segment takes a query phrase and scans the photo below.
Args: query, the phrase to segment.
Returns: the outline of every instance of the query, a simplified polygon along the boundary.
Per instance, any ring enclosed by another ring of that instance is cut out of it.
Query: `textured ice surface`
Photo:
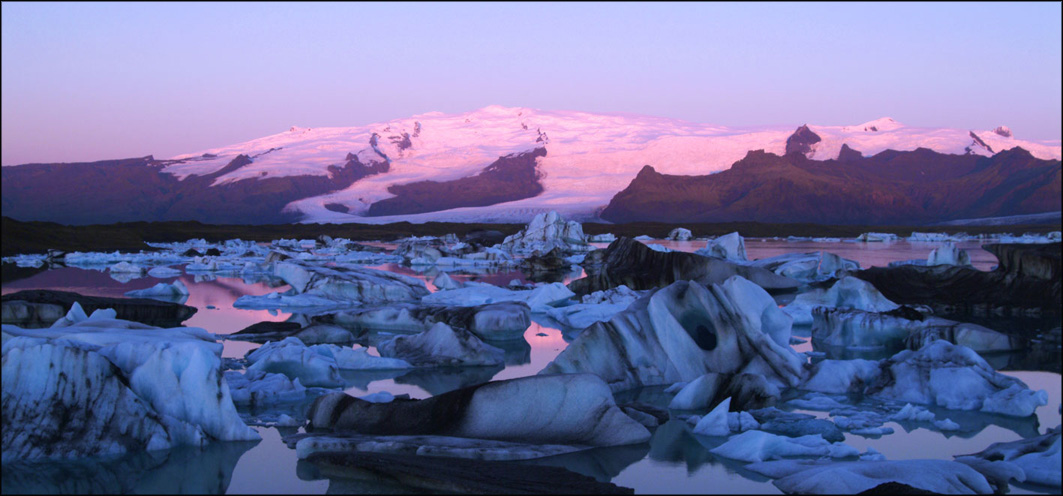
[[[926,459],[881,461],[868,460],[835,462],[804,460],[780,460],[749,464],[745,468],[774,479],[774,485],[786,493],[813,494],[855,494],[892,481],[940,494],[988,494],[994,492],[984,477],[967,465],[953,461]]]
[[[415,335],[395,337],[377,344],[377,348],[382,357],[401,359],[417,367],[446,366],[477,366],[500,365],[504,363],[505,351],[486,344],[469,331],[464,329],[454,329],[444,323],[440,322],[435,324],[427,331]]]
[[[732,436],[724,443],[709,451],[715,454],[729,458],[749,462],[757,462],[791,456],[815,456],[835,458],[858,457],[859,451],[843,443],[830,443],[818,434],[796,437],[781,436],[757,430],[749,430],[740,434]]]
[[[841,308],[851,308],[873,312],[883,312],[896,309],[899,305],[887,299],[871,284],[855,277],[847,276],[837,281],[828,290],[816,289],[797,295],[793,302],[784,307],[783,311],[793,317],[795,325],[805,325],[813,323],[812,310],[816,307]]]
[[[499,248],[512,253],[530,253],[534,251],[545,253],[559,247],[563,252],[588,252],[594,248],[587,244],[587,240],[579,223],[574,221],[565,221],[555,210],[548,213],[541,213],[535,216],[527,226],[516,234],[506,237]]]
[[[744,238],[740,236],[738,232],[731,233],[708,241],[706,247],[695,251],[694,253],[705,256],[720,258],[733,261],[747,261]]]
[[[185,444],[202,445],[212,440],[254,440],[260,437],[240,420],[221,374],[221,344],[214,342],[214,336],[199,328],[157,328],[133,322],[99,317],[101,310],[92,316],[68,315],[66,325],[44,329],[25,329],[4,325],[3,360],[4,457],[22,458],[47,457],[76,457],[94,454],[113,454],[144,449],[162,449]]]
[[[679,281],[648,294],[607,322],[598,322],[587,328],[540,373],[546,374],[587,372],[599,375],[617,392],[645,385],[668,385],[682,381],[690,381],[709,372],[759,374],[777,386],[795,386],[801,377],[803,360],[789,346],[791,320],[761,287],[735,275],[723,283],[709,288],[686,281]]]

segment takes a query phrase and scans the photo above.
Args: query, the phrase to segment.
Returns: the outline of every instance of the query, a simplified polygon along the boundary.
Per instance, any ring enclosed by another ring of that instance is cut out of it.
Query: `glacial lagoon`
[[[280,440],[302,428],[265,425],[257,412],[239,410],[263,439],[259,443],[215,443],[204,450],[186,448],[128,456],[117,460],[4,464],[3,491],[85,493],[101,492],[254,493],[365,493],[410,490],[381,481],[332,478],[302,460]],[[688,423],[674,418],[656,429],[649,444],[606,448],[526,462],[559,466],[642,493],[780,493],[770,479],[744,468],[744,463],[710,453],[721,441],[693,434]],[[864,453],[874,449],[889,460],[926,459],[952,460],[953,456],[980,452],[991,444],[1035,436],[1060,424],[1061,382],[1058,364],[1013,371],[1009,355],[988,356],[987,360],[1002,373],[1022,380],[1033,390],[1046,390],[1049,402],[1027,418],[929,408],[940,419],[949,418],[960,425],[959,430],[943,431],[928,422],[886,421],[895,433],[866,437],[846,432],[844,443]],[[247,310],[232,306],[241,295],[259,295],[286,290],[286,285],[260,277],[232,277],[184,273],[177,277],[158,279],[148,276],[120,282],[105,271],[62,266],[3,284],[3,294],[29,289],[53,289],[98,296],[122,297],[128,291],[149,288],[159,282],[181,281],[190,289],[186,303],[199,311],[183,324],[225,336],[262,321],[280,322],[291,319],[293,314],[275,310]],[[457,371],[388,371],[345,373],[346,392],[357,397],[380,392],[423,398],[486,381],[532,376],[547,366],[580,331],[566,328],[541,314],[533,314],[531,326],[524,333],[525,342],[507,347],[504,367],[472,367]],[[750,261],[778,255],[822,250],[859,262],[862,269],[904,260],[923,259],[943,243],[898,241],[887,243],[793,241],[747,238],[745,246]],[[530,277],[515,269],[496,271],[480,269],[476,273],[449,271],[454,280],[487,282],[503,286],[515,279],[527,283]],[[976,269],[989,271],[998,263],[994,256],[980,248],[981,241],[962,241],[956,247],[967,250]],[[665,408],[673,395],[660,386],[617,395]],[[808,328],[794,327],[794,351],[813,354],[813,359],[832,358],[828,350],[814,349]],[[431,292],[437,269],[422,271],[390,262],[367,266],[423,279]],[[249,341],[224,340],[223,357],[236,359],[261,345]],[[705,247],[705,241],[648,241],[674,250],[690,252]],[[1011,493],[1058,493],[1058,488],[1012,483]],[[796,408],[783,403],[778,407],[830,419],[827,411]],[[567,283],[584,275],[579,271],[565,274],[560,282]],[[787,296],[775,297],[780,304],[787,303]],[[391,250],[395,244],[376,243]],[[601,249],[608,243],[594,243]]]

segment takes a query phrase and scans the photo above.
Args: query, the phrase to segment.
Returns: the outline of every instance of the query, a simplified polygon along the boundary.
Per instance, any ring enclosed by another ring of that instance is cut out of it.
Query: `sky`
[[[523,3],[2,3],[2,165],[38,162],[77,162],[153,155],[168,158],[279,133],[291,127],[359,126],[434,111],[459,114],[490,105],[651,115],[726,126],[791,125],[851,125],[886,116],[912,126],[987,130],[1004,123],[1022,140],[1060,140],[1061,117],[1061,3]]]

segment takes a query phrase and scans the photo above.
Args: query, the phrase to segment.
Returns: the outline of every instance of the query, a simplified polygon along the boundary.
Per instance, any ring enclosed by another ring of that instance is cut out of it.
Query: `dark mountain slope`
[[[612,222],[661,221],[678,222],[719,222],[742,221],[779,222],[810,222],[840,224],[917,224],[963,218],[1015,215],[1061,210],[1060,161],[1037,159],[1019,147],[989,157],[942,154],[926,149],[903,152],[889,150],[864,158],[846,147],[839,160],[813,161],[798,153],[781,156],[754,150],[726,171],[706,176],[676,176],[659,174],[650,166],[644,167],[628,187],[615,196],[600,216]]]

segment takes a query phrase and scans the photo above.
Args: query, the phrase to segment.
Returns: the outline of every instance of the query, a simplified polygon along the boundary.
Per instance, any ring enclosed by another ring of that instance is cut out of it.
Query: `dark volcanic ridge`
[[[661,174],[647,164],[629,185],[615,196],[601,214],[602,219],[619,223],[644,221],[699,222],[755,221],[780,223],[811,222],[823,224],[924,224],[951,220],[1011,216],[1061,210],[1061,161],[1038,159],[1022,148],[1013,148],[990,157],[942,154],[922,148],[907,152],[888,150],[867,158],[845,146],[838,159],[821,161],[807,159],[800,149],[781,157],[761,150],[751,151],[727,171],[705,176],[678,176]]]

